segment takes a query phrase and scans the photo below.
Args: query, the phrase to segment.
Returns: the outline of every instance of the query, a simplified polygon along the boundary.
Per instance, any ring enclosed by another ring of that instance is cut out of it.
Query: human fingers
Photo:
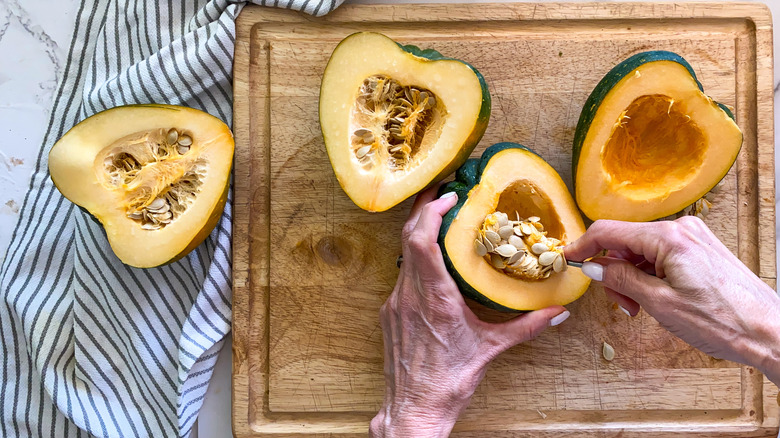
[[[408,237],[406,244],[421,277],[426,277],[434,281],[447,277],[441,251],[437,243],[443,216],[457,203],[457,193],[449,192],[438,199],[427,204],[423,207],[417,224]]]
[[[635,254],[629,250],[607,250],[606,257],[614,258],[618,258],[626,260],[636,265],[646,261],[645,256]]]
[[[412,254],[416,263],[433,257],[437,251],[437,243],[439,230],[442,222],[442,218],[457,202],[457,194],[454,192],[449,192],[438,199],[427,203],[422,207],[416,224],[412,230],[410,230],[404,240],[405,245]]]
[[[440,198],[427,203],[422,208],[413,233],[413,237],[421,239],[427,242],[436,242],[437,240],[443,217],[449,210],[457,204],[458,197],[456,192],[447,192]]]
[[[605,257],[623,259],[633,264],[646,273],[650,275],[656,275],[655,265],[647,261],[643,256],[635,254],[628,250],[608,250]]]
[[[594,280],[601,282],[604,287],[610,289],[615,293],[629,298],[644,307],[652,306],[656,308],[658,303],[665,301],[669,286],[666,282],[654,276],[648,274],[626,260],[604,257],[599,257],[585,263],[583,267],[583,273]],[[635,312],[631,309],[632,314],[636,314],[638,307]],[[625,303],[630,306],[629,302]]]
[[[410,232],[416,225],[422,211],[423,207],[435,199],[436,199],[437,193],[441,183],[433,186],[422,192],[417,195],[411,209],[406,223]]]
[[[552,306],[520,315],[508,321],[501,323],[484,323],[484,329],[487,334],[487,341],[489,345],[490,355],[489,359],[493,358],[502,352],[518,344],[535,338],[539,335],[548,327],[558,325],[567,319],[570,315],[569,311],[562,306]]]
[[[655,263],[658,253],[658,246],[664,236],[668,234],[666,230],[672,222],[637,223],[607,220],[596,220],[580,238],[568,245],[564,249],[566,258],[571,260],[582,261],[594,256],[604,250],[610,250],[628,252],[642,256],[651,263]]]
[[[623,312],[632,317],[637,315],[641,307],[637,302],[632,299],[613,290],[605,286],[604,288],[605,293],[609,299],[617,303]]]

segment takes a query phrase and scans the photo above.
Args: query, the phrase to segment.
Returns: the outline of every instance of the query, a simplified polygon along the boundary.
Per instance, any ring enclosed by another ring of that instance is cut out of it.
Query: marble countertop
[[[62,75],[79,5],[78,0],[38,0],[33,2],[17,0],[0,0],[0,71],[0,261],[3,259],[39,154],[40,145],[47,127],[53,94]],[[192,436],[213,437],[231,436],[230,376],[231,372],[230,340],[228,340],[219,360],[199,418],[197,432]],[[780,0],[768,0],[767,4],[775,17],[780,16]],[[780,86],[778,68],[775,72],[775,107],[779,108],[777,91]],[[387,3],[389,0],[361,0],[354,3]],[[779,32],[775,32],[775,60],[777,56]],[[465,2],[469,0],[428,0],[432,2]],[[780,126],[777,122],[780,111],[775,111],[775,125]],[[776,144],[780,130],[775,131]],[[420,1],[406,0],[407,4]]]

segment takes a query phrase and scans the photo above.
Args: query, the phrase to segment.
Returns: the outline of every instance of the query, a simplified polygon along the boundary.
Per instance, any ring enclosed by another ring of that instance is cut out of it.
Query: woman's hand
[[[720,242],[700,219],[688,215],[673,222],[633,223],[601,220],[595,222],[581,238],[566,247],[565,256],[572,260],[584,260],[606,250],[606,256],[596,258],[583,266],[583,272],[595,280],[602,282],[608,295],[631,315],[636,315],[642,307],[669,331],[706,354],[755,366],[776,383],[780,381],[780,297],[754,274]]]
[[[460,413],[466,408],[490,361],[508,348],[538,336],[547,326],[559,324],[570,315],[561,305],[521,315],[505,323],[495,324],[480,321],[467,306],[455,283],[446,270],[437,239],[443,215],[458,202],[455,194],[434,200],[437,191],[435,186],[418,196],[403,230],[403,261],[396,286],[379,312],[384,338],[384,371],[386,382],[384,405],[370,423],[371,436],[447,436]]]

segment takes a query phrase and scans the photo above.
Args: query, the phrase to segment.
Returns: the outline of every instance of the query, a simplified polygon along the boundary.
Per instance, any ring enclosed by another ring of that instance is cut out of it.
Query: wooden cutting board
[[[489,127],[473,156],[498,141],[515,141],[532,147],[556,168],[571,188],[570,156],[573,134],[583,102],[601,77],[615,64],[635,53],[656,48],[676,51],[691,63],[709,95],[733,108],[744,135],[744,146],[706,223],[748,266],[774,287],[776,280],[771,17],[766,7],[755,3],[579,4],[346,5],[322,19],[280,9],[247,6],[238,18],[234,73],[236,155],[234,184],[233,423],[236,436],[366,435],[368,422],[383,401],[382,342],[377,311],[396,283],[400,230],[412,200],[382,214],[369,214],[354,206],[340,188],[329,165],[317,119],[319,83],[329,55],[341,39],[354,31],[377,30],[403,43],[414,43],[469,62],[484,74],[494,101]],[[753,369],[706,356],[674,338],[645,313],[630,319],[607,301],[600,287],[594,285],[584,297],[569,306],[573,316],[565,323],[497,357],[455,429],[454,436],[655,436],[776,436],[778,424],[777,388]],[[616,348],[616,359],[607,363],[600,354],[605,340]],[[472,306],[483,318],[496,316]]]

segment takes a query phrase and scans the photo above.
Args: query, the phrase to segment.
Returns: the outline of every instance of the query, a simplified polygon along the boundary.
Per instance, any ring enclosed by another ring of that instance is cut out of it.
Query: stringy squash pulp
[[[384,211],[451,173],[465,161],[485,131],[490,112],[490,97],[483,77],[467,63],[445,57],[433,50],[421,50],[415,46],[402,46],[380,33],[360,32],[345,38],[334,51],[323,75],[319,106],[320,123],[326,147],[335,175],[345,192],[357,206],[369,211]]]

